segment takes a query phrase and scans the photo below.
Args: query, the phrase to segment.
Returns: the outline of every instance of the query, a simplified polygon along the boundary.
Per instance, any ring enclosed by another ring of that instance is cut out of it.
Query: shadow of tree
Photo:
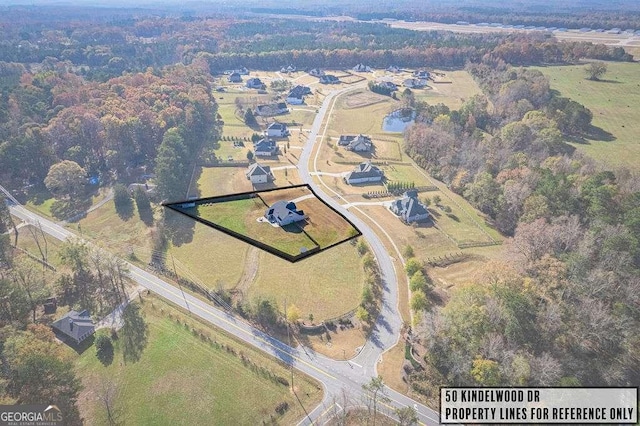
[[[189,217],[174,211],[165,207],[164,210],[164,230],[165,234],[175,247],[192,242],[196,224],[196,221]]]
[[[131,200],[125,204],[120,206],[116,206],[116,212],[120,219],[124,221],[126,221],[132,217],[133,217],[134,213],[134,209],[133,200],[129,199]]]
[[[123,356],[125,363],[130,362],[137,362],[140,358],[148,342],[148,326],[145,321],[139,306],[139,305],[132,303],[127,306],[123,313],[123,326],[120,332],[120,338],[123,350]]]

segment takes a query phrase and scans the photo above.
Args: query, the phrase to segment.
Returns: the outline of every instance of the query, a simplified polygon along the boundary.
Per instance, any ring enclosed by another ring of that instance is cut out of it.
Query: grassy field
[[[174,307],[154,297],[145,297],[143,308],[148,328],[148,342],[139,361],[135,363],[123,363],[120,342],[116,339],[114,361],[106,367],[97,360],[94,346],[88,349],[76,360],[76,370],[85,388],[79,399],[81,413],[89,424],[108,424],[107,413],[98,397],[105,384],[110,381],[116,385],[113,407],[121,424],[145,424],[164,425],[187,424],[261,424],[263,420],[269,421],[271,414],[282,424],[294,424],[304,416],[303,410],[290,388],[243,364],[240,353],[257,365],[277,376],[291,380],[289,371],[274,360],[251,348],[239,344],[221,332],[186,317]],[[296,373],[295,382],[297,395],[308,411],[321,399],[322,393],[317,384],[308,378]],[[276,415],[275,407],[282,402],[288,402],[289,409],[283,417]],[[218,343],[213,345],[206,337]],[[225,348],[231,348],[235,355]]]
[[[152,229],[143,223],[135,210],[132,216],[124,221],[115,211],[114,201],[110,201],[89,214],[77,223],[67,225],[74,229],[84,237],[88,237],[99,245],[107,248],[115,254],[125,257],[134,252],[138,259],[146,263],[151,259],[151,235]]]
[[[180,275],[191,277],[212,289],[216,289],[219,285],[225,288],[231,288],[236,285],[244,270],[247,251],[249,246],[245,243],[203,224],[196,223],[192,241],[177,247],[173,246],[168,249],[167,254],[175,259],[176,267]]]
[[[613,135],[615,139],[611,141],[598,138],[588,140],[583,144],[573,144],[580,150],[594,158],[612,166],[625,166],[638,171],[640,164],[640,141],[638,137],[640,130],[640,63],[608,63],[608,71],[601,81],[591,81],[586,79],[584,69],[586,65],[536,68],[549,77],[552,88],[559,91],[563,95],[583,104],[593,112],[593,125]]]
[[[257,276],[247,295],[252,300],[256,296],[272,297],[283,311],[285,298],[288,304],[294,303],[301,311],[304,320],[312,313],[317,324],[322,320],[340,315],[356,307],[359,302],[364,280],[364,273],[360,259],[353,245],[345,243],[295,263],[291,263],[265,252],[260,253],[259,267]]]
[[[292,256],[298,255],[304,247],[309,250],[317,246],[295,223],[284,227],[275,227],[264,221],[260,222],[256,219],[263,217],[267,206],[258,198],[228,201],[199,206],[196,215],[206,220],[268,245]]]
[[[342,217],[326,205],[316,198],[309,198],[301,201],[297,203],[297,207],[307,213],[309,217],[304,228],[305,232],[318,243],[322,249],[331,245],[347,239],[356,234],[357,230]]]
[[[258,198],[251,198],[211,203],[199,205],[195,211],[189,209],[188,213],[268,245],[286,253],[294,256],[300,253],[302,248],[311,249],[317,246],[323,248],[345,240],[355,234],[357,230],[343,218],[319,200],[305,187],[285,189],[260,193]],[[263,221],[258,221],[264,214],[266,207],[283,200],[288,201],[296,199],[302,197],[309,197],[296,202],[298,209],[305,211],[309,218],[303,222],[290,224],[284,227],[275,227]]]
[[[58,256],[58,251],[63,242],[46,234],[43,235],[38,228],[31,225],[27,225],[18,229],[18,242],[17,246],[35,256],[40,260],[42,256],[38,244],[39,242],[41,250],[46,251],[47,261],[54,266],[60,265],[60,260]],[[14,239],[13,230],[11,230],[10,238],[13,245]],[[36,237],[38,241],[36,243]]]

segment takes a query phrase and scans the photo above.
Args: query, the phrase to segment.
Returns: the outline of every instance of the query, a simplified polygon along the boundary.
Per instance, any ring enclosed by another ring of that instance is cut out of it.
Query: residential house
[[[244,66],[238,69],[236,69],[232,72],[236,72],[242,75],[249,75],[249,70],[245,67]]]
[[[266,88],[265,84],[258,78],[251,78],[246,82],[246,86],[247,88],[256,89],[262,89]]]
[[[390,81],[383,81],[381,82],[377,82],[376,84],[380,87],[386,89],[390,91],[394,91],[398,90],[398,88],[396,84]]]
[[[279,152],[278,146],[274,140],[269,138],[264,138],[254,143],[254,154],[259,157],[268,157],[277,156]]]
[[[236,72],[233,72],[229,75],[228,80],[230,82],[235,83],[239,83],[243,81],[241,76],[240,73]]]
[[[272,122],[267,128],[267,137],[284,138],[290,135],[290,133],[286,125],[282,123],[276,122]]]
[[[351,172],[345,176],[345,182],[349,184],[354,184],[370,182],[381,182],[384,178],[384,172],[374,165],[373,166],[369,160],[360,164]]]
[[[325,75],[324,71],[318,68],[315,68],[308,71],[308,73],[312,76],[316,77],[320,77]]]
[[[390,65],[386,70],[386,71],[394,73],[398,73],[401,72],[401,69],[398,67],[394,65]]]
[[[267,183],[274,180],[273,175],[269,166],[262,165],[256,162],[250,165],[247,170],[246,175],[247,179],[251,181],[253,185],[254,184],[258,184]]]
[[[415,88],[417,89],[426,87],[428,83],[426,79],[420,79],[413,78],[405,80],[404,79],[403,85],[408,88]]]
[[[359,64],[357,64],[352,70],[355,72],[370,72],[372,71],[371,67],[368,66],[361,63]]]
[[[56,321],[51,324],[51,326],[57,335],[66,340],[71,340],[74,344],[79,344],[95,332],[95,327],[88,311],[86,310],[79,312],[72,310]]]
[[[299,105],[304,103],[304,96],[312,93],[309,87],[298,85],[291,89],[291,90],[287,96],[286,102],[290,104]]]
[[[373,148],[372,142],[370,137],[360,134],[358,135],[341,135],[338,142],[338,145],[345,146],[348,150],[356,152],[371,152]]]
[[[413,72],[413,76],[416,78],[421,79],[427,79],[430,77],[430,73],[428,71],[422,70],[417,70]]]
[[[307,217],[302,210],[298,210],[295,203],[291,201],[287,202],[287,201],[282,200],[276,202],[267,209],[265,213],[265,216],[270,223],[274,223],[283,226],[306,219]]]
[[[427,220],[429,217],[429,213],[425,205],[418,200],[418,194],[416,190],[407,190],[403,196],[403,198],[395,201],[390,205],[390,210],[406,223],[410,223]]]
[[[257,106],[254,112],[255,115],[262,116],[272,116],[284,114],[290,112],[285,102],[281,102],[281,103],[261,105]]]
[[[296,71],[296,67],[289,65],[289,66],[281,68],[280,72],[285,73],[291,73]]]
[[[320,76],[319,82],[322,84],[340,84],[340,80],[335,76],[326,74],[328,75],[324,75]]]

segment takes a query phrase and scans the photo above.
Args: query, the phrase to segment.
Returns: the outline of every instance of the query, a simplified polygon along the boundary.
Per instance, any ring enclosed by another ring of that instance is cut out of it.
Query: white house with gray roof
[[[275,179],[274,178],[269,166],[262,165],[256,162],[250,165],[247,170],[246,175],[247,179],[251,181],[253,185],[254,184],[260,184],[267,183]]]
[[[284,138],[290,135],[290,133],[287,127],[284,123],[274,122],[267,127],[267,137]]]
[[[358,135],[341,135],[338,142],[338,145],[345,146],[348,150],[356,152],[371,152],[373,148],[373,145],[370,137],[360,134]]]
[[[429,213],[425,205],[418,200],[418,194],[416,190],[408,190],[401,199],[394,201],[389,207],[392,212],[406,223],[412,223],[427,220],[429,217]]]
[[[298,210],[295,203],[292,201],[286,201],[282,200],[276,202],[267,209],[264,215],[269,222],[281,226],[285,226],[292,223],[305,220],[307,217],[302,210]]]
[[[369,161],[360,164],[352,171],[344,177],[346,183],[351,184],[355,184],[371,182],[381,182],[384,178],[384,172],[374,165]]]

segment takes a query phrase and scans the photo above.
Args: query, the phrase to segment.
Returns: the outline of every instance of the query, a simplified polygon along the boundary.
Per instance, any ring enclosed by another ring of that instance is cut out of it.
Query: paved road
[[[300,424],[324,423],[330,413],[334,411],[334,402],[340,399],[344,390],[356,402],[363,396],[362,385],[368,383],[377,374],[376,367],[382,353],[396,344],[399,338],[402,322],[398,309],[398,289],[393,262],[377,235],[358,217],[344,208],[315,183],[309,171],[309,161],[325,116],[332,107],[334,98],[340,94],[361,87],[355,86],[330,93],[324,100],[310,132],[308,141],[303,150],[298,167],[303,181],[309,184],[323,200],[346,216],[360,229],[376,257],[380,268],[383,288],[383,300],[381,312],[374,326],[370,337],[357,356],[348,361],[339,361],[328,358],[301,345],[293,348],[262,332],[241,319],[183,292],[173,285],[134,265],[127,263],[131,278],[139,284],[189,311],[206,321],[232,334],[243,341],[272,355],[319,381],[323,386],[325,394],[322,403],[308,412],[308,416]],[[67,229],[26,209],[22,205],[12,204],[9,209],[13,215],[32,224],[39,224],[43,231],[62,241],[77,236]],[[385,393],[390,403],[382,405],[390,409],[411,406],[417,409],[421,423],[431,425],[440,424],[437,413],[425,406],[387,387]]]

